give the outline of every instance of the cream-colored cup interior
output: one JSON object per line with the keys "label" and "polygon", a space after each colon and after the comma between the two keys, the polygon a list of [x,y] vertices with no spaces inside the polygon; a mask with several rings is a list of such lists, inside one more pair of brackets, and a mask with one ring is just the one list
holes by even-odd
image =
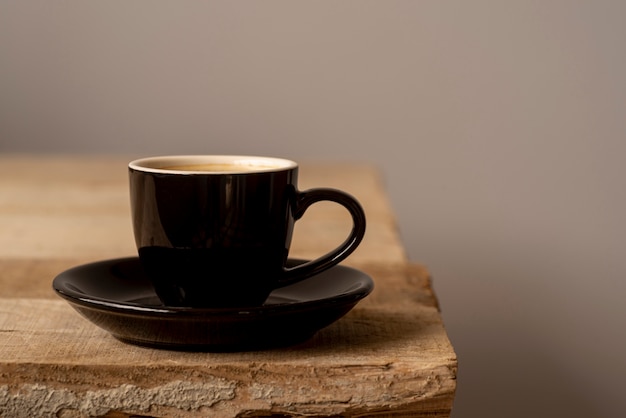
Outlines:
{"label": "cream-colored cup interior", "polygon": [[286,159],[270,157],[250,156],[218,155],[188,155],[184,156],[165,156],[144,158],[133,161],[128,166],[134,170],[149,172],[177,174],[229,174],[252,173],[280,171],[297,167],[297,163]]}

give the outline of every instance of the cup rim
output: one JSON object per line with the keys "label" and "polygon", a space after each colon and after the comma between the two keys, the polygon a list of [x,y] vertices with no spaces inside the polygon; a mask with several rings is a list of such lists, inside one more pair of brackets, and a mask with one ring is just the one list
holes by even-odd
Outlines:
{"label": "cup rim", "polygon": [[[182,175],[189,175],[191,174],[200,175],[248,174],[261,173],[284,171],[297,168],[298,164],[292,160],[276,157],[272,157],[245,155],[210,155],[166,155],[140,158],[130,162],[128,165],[129,169],[142,172]],[[167,167],[178,166],[186,166],[201,165],[204,164],[231,164],[245,166],[245,170],[221,170],[217,171],[168,169]]]}

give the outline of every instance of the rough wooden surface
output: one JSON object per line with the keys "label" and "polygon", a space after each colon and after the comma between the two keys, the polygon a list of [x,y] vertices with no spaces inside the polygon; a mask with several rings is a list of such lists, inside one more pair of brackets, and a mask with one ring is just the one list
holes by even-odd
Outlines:
{"label": "rough wooden surface", "polygon": [[[103,416],[124,418],[135,414],[160,417],[233,416],[380,416],[449,417],[456,386],[456,355],[448,340],[425,267],[407,262],[378,171],[366,165],[304,164],[301,169],[300,187],[329,186],[347,190],[362,202],[368,218],[368,231],[360,248],[344,263],[368,272],[376,282],[376,290],[348,315],[297,347],[244,353],[189,353],[143,348],[121,343],[77,314],[51,291],[51,280],[58,272],[80,263],[135,254],[129,215],[126,169],[127,158],[12,156],[0,156],[0,417],[58,416],[63,417]],[[297,225],[292,251],[293,257],[312,258],[343,240],[348,230],[349,217],[333,204],[322,204],[312,208]]]}

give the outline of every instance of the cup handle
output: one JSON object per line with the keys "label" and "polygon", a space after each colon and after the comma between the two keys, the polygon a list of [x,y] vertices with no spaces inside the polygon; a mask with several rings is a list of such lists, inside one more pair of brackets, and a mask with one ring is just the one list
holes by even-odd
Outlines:
{"label": "cup handle", "polygon": [[359,202],[352,196],[342,191],[328,188],[317,188],[301,192],[297,192],[295,206],[293,215],[296,221],[302,217],[307,209],[313,204],[322,201],[331,201],[339,204],[345,207],[351,215],[353,223],[353,227],[347,239],[340,245],[333,250],[318,258],[290,268],[284,267],[285,276],[278,283],[279,287],[285,286],[307,278],[317,274],[334,266],[346,258],[355,250],[362,240],[364,236],[366,227],[366,221],[365,214]]}

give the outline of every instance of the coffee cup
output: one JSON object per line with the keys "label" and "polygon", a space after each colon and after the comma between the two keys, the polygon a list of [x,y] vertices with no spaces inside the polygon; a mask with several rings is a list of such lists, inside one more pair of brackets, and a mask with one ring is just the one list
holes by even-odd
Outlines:
{"label": "coffee cup", "polygon": [[[365,233],[366,223],[364,211],[356,199],[343,191],[329,188],[316,188],[304,191],[297,190],[298,163],[287,159],[267,157],[215,155],[195,155],[191,156],[168,156],[144,158],[133,161],[128,165],[133,229],[140,260],[146,275],[152,283],[158,296],[165,305],[205,308],[245,307],[262,305],[273,290],[311,277],[341,262],[357,248]],[[330,200],[345,207],[352,217],[352,229],[345,241],[333,250],[316,259],[293,266],[287,261],[295,223],[313,203]]]}

